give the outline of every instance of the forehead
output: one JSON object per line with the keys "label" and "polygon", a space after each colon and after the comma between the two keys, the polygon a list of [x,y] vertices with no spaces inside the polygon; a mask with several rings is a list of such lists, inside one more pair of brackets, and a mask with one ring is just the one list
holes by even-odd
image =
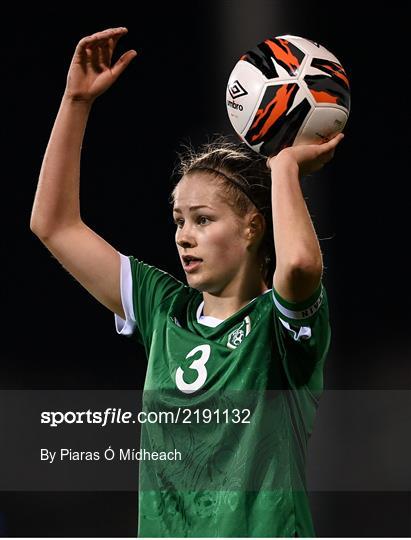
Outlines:
{"label": "forehead", "polygon": [[174,190],[174,200],[173,209],[177,208],[182,210],[190,208],[192,206],[206,205],[215,208],[220,207],[224,204],[219,193],[218,183],[212,174],[201,172],[195,172],[184,176],[182,178]]}

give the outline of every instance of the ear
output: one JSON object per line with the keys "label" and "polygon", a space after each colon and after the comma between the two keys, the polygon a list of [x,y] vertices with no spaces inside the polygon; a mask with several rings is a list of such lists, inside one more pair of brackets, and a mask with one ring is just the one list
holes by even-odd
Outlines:
{"label": "ear", "polygon": [[263,237],[265,230],[265,220],[261,213],[254,213],[250,215],[247,230],[247,236],[249,240],[259,240]]}

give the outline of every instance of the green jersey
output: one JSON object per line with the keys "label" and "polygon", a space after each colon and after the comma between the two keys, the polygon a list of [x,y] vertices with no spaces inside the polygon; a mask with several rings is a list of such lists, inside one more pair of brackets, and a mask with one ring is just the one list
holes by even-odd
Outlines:
{"label": "green jersey", "polygon": [[285,302],[272,288],[254,299],[236,313],[221,321],[202,315],[203,295],[167,273],[133,258],[122,257],[121,289],[126,321],[116,320],[118,333],[133,334],[145,348],[148,363],[143,395],[143,408],[153,421],[142,423],[141,446],[152,458],[139,461],[139,537],[305,537],[314,535],[305,479],[307,445],[323,385],[323,368],[330,341],[330,332],[326,292],[322,284],[312,297],[301,305]]}

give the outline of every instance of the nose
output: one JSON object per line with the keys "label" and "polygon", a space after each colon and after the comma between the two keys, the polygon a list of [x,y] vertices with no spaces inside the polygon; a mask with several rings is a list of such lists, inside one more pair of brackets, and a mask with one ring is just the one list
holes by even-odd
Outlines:
{"label": "nose", "polygon": [[185,223],[182,227],[177,229],[176,234],[176,242],[179,247],[185,248],[194,247],[196,244],[195,238],[190,227]]}

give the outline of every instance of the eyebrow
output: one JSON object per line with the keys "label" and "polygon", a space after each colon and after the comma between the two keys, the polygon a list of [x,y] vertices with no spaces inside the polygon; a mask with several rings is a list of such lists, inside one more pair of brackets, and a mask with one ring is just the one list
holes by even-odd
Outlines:
{"label": "eyebrow", "polygon": [[[189,211],[195,210],[201,208],[208,208],[213,209],[210,206],[206,205],[195,205],[197,206],[193,206],[189,207]],[[182,212],[179,208],[173,208],[173,212],[183,213]]]}

